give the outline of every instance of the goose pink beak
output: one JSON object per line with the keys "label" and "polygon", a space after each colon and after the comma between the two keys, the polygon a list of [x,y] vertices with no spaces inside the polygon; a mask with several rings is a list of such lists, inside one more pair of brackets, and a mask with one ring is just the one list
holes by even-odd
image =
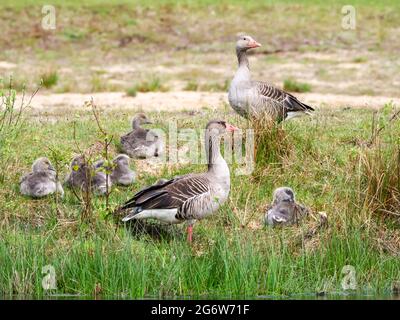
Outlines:
{"label": "goose pink beak", "polygon": [[226,123],[226,130],[229,132],[231,132],[239,130],[240,129],[228,123]]}
{"label": "goose pink beak", "polygon": [[261,47],[261,44],[253,40],[254,41],[249,42],[249,48],[254,48]]}

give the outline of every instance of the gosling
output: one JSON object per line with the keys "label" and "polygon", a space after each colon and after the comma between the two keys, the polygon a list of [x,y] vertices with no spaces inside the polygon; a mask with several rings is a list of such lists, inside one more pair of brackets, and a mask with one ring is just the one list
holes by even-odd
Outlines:
{"label": "gosling", "polygon": [[273,194],[273,200],[272,204],[268,207],[265,216],[265,223],[270,226],[285,225],[290,225],[298,223],[305,215],[309,213],[309,209],[304,206],[295,202],[295,195],[292,189],[288,187],[280,187],[275,190]]}
{"label": "gosling", "polygon": [[95,168],[99,169],[100,168],[104,168],[110,170],[110,176],[112,183],[123,186],[127,186],[135,182],[136,177],[136,173],[129,168],[129,164],[130,160],[129,156],[123,154],[119,154],[113,159],[112,168],[106,168],[104,160],[97,161],[95,164]]}
{"label": "gosling", "polygon": [[68,187],[74,188],[78,188],[84,191],[87,187],[87,184],[90,183],[90,187],[93,192],[100,195],[104,195],[107,194],[107,183],[108,185],[108,192],[112,186],[112,182],[109,176],[107,177],[105,173],[99,170],[95,165],[91,165],[87,163],[86,159],[81,155],[77,155],[72,161],[70,167],[70,172],[66,178],[65,182]]}
{"label": "gosling", "polygon": [[133,118],[132,123],[132,131],[120,137],[121,147],[122,151],[132,158],[137,158],[141,159],[145,158],[158,157],[163,153],[164,149],[164,143],[161,137],[153,130],[145,129],[140,126],[143,124],[151,124],[152,122],[148,119],[146,115],[141,113]]}
{"label": "gosling", "polygon": [[32,168],[32,172],[24,175],[20,180],[20,190],[21,194],[35,198],[40,198],[48,195],[57,192],[63,196],[64,192],[60,182],[56,180],[57,175],[55,170],[48,158],[42,157],[34,161]]}

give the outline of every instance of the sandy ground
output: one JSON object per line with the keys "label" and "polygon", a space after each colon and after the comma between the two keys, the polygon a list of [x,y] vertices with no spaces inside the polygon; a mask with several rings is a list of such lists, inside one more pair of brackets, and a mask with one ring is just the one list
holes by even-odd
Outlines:
{"label": "sandy ground", "polygon": [[[227,93],[221,92],[216,93],[204,92],[174,91],[169,92],[160,92],[138,93],[136,97],[129,97],[123,92],[109,92],[86,94],[71,93],[55,94],[38,94],[32,99],[31,106],[32,113],[56,113],[68,111],[77,111],[85,109],[85,101],[89,101],[92,97],[97,106],[102,109],[117,109],[151,111],[166,111],[170,112],[179,111],[198,110],[202,108],[220,108],[227,104]],[[400,98],[383,96],[357,96],[330,94],[308,93],[300,93],[295,95],[301,100],[317,108],[340,107],[365,108],[371,108],[378,109],[383,107],[387,103],[392,102],[397,105],[400,105]]]}

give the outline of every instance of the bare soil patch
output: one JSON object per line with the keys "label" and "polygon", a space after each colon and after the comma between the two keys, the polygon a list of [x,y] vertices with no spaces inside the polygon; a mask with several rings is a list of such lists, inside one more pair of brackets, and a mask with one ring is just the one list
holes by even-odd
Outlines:
{"label": "bare soil patch", "polygon": [[[158,92],[140,93],[135,97],[129,97],[123,92],[107,92],[87,94],[72,93],[52,94],[39,94],[34,97],[31,104],[31,109],[33,113],[39,113],[43,112],[55,114],[59,114],[68,111],[75,111],[85,110],[84,102],[93,98],[96,104],[100,108],[109,110],[119,109],[149,111],[166,111],[170,112],[181,111],[195,111],[204,108],[222,108],[228,104],[226,92],[201,92],[179,91],[172,91],[170,92]],[[382,107],[387,103],[392,102],[397,105],[400,105],[400,98],[385,96],[358,96],[331,94],[309,93],[299,93],[295,95],[303,101],[318,108],[325,108],[329,107],[336,108],[344,107],[359,108],[371,108],[378,109]]]}

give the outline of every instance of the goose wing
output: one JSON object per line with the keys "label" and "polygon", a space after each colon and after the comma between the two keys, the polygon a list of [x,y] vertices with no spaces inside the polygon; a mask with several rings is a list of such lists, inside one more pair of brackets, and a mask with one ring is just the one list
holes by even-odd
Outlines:
{"label": "goose wing", "polygon": [[285,115],[289,112],[307,112],[314,111],[314,108],[299,101],[296,97],[291,94],[268,83],[262,82],[253,82],[257,93],[265,102],[270,101],[278,105],[283,105],[284,109]]}
{"label": "goose wing", "polygon": [[208,179],[202,175],[192,175],[188,175],[179,177],[158,183],[143,189],[137,193],[121,207],[122,210],[130,208],[136,208],[135,212],[138,213],[144,210],[151,209],[167,209],[180,208],[187,205],[191,200],[197,199],[205,195],[209,195],[211,190],[210,184]]}

